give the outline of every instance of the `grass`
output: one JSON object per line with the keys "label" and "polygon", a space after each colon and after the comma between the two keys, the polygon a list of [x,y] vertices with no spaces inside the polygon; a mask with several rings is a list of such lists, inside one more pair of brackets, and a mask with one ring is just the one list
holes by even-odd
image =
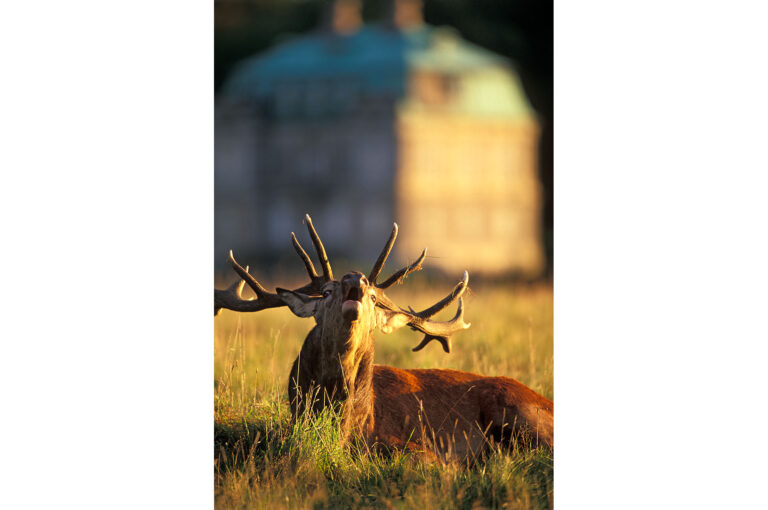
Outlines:
{"label": "grass", "polygon": [[[313,321],[296,317],[284,308],[243,315],[224,310],[215,320],[215,492],[217,508],[340,508],[359,507],[382,508],[551,508],[553,503],[553,457],[543,450],[506,452],[499,449],[490,451],[485,460],[474,465],[428,463],[404,452],[387,457],[374,456],[356,446],[340,447],[337,417],[330,411],[290,426],[287,398],[287,374]],[[485,374],[512,376],[548,398],[553,398],[552,295],[550,287],[512,288],[491,285],[474,287],[466,298],[466,320],[472,322],[472,328],[453,337],[453,353],[445,354],[436,342],[416,354],[410,350],[422,337],[406,328],[388,335],[376,334],[376,362],[406,368],[451,368]],[[428,289],[415,278],[387,293],[399,304],[420,309],[436,301],[450,289],[450,283]],[[455,307],[436,318],[441,321],[451,317]]]}

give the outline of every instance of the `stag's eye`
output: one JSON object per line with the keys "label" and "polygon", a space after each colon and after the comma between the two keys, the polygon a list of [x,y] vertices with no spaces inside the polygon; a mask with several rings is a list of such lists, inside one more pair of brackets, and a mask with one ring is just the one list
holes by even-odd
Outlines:
{"label": "stag's eye", "polygon": [[374,304],[376,303],[376,296],[373,294],[370,295],[371,299]]}
{"label": "stag's eye", "polygon": [[324,298],[326,298],[331,295],[332,292],[329,290],[325,290],[322,295],[323,295]]}

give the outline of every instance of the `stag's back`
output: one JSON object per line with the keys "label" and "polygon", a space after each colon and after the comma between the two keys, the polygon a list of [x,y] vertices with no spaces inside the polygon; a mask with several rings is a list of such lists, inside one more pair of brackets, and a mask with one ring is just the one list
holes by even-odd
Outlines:
{"label": "stag's back", "polygon": [[375,364],[373,381],[375,428],[372,439],[393,444],[414,443],[429,449],[435,449],[448,456],[475,457],[482,451],[489,440],[508,441],[513,437],[512,430],[516,439],[530,442],[537,441],[552,447],[553,403],[516,380],[505,377],[489,377],[471,373],[444,369],[401,369]]}

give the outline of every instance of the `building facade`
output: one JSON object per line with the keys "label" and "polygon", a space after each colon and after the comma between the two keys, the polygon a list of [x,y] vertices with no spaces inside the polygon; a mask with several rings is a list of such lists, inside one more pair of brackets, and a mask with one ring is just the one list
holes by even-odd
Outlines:
{"label": "building facade", "polygon": [[243,62],[231,76],[217,101],[215,154],[215,243],[217,264],[222,263],[229,248],[249,257],[274,258],[289,252],[289,236],[305,213],[309,211],[330,253],[354,261],[373,261],[396,220],[401,227],[395,254],[400,261],[412,259],[426,246],[431,256],[428,266],[453,271],[466,269],[473,273],[537,275],[545,268],[540,229],[541,192],[537,172],[538,125],[511,64],[501,57],[465,41],[455,30],[424,25],[416,0],[395,1],[394,23],[378,26],[362,25],[357,2],[346,0],[335,3],[331,28],[293,39]]}

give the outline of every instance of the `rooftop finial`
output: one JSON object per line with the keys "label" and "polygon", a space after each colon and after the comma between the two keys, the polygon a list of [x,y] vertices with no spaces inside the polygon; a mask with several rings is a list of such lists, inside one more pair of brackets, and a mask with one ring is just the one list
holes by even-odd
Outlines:
{"label": "rooftop finial", "polygon": [[361,11],[362,7],[360,0],[335,0],[333,5],[332,20],[332,28],[335,33],[342,35],[349,35],[358,31],[363,23]]}
{"label": "rooftop finial", "polygon": [[394,9],[393,18],[395,26],[400,30],[407,31],[420,28],[424,25],[423,10],[423,0],[394,0]]}

